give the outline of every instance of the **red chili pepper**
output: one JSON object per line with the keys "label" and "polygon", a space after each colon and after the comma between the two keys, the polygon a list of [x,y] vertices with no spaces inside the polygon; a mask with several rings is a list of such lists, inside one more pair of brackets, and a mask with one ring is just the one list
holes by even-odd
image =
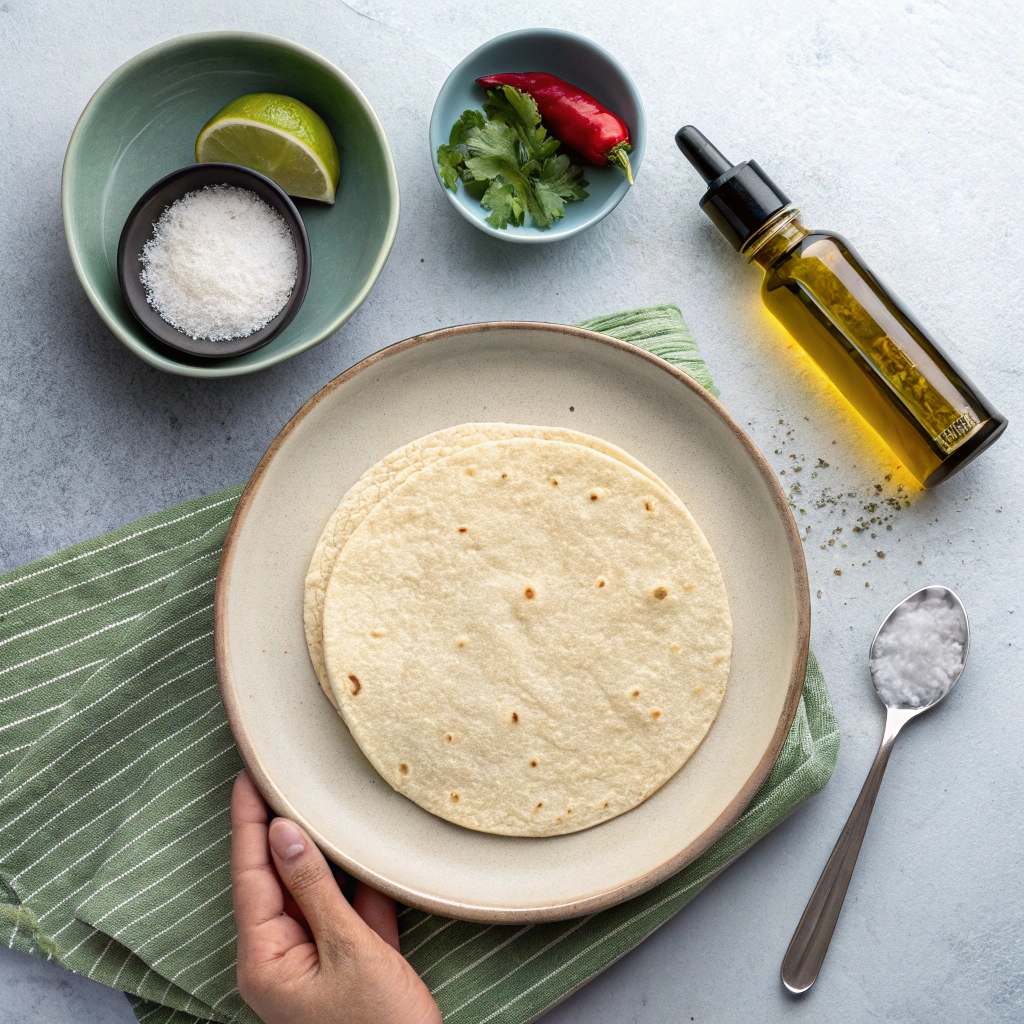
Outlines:
{"label": "red chili pepper", "polygon": [[486,76],[476,79],[477,83],[486,88],[508,85],[530,95],[535,101],[545,127],[562,142],[578,152],[589,161],[602,167],[611,161],[619,165],[632,186],[633,178],[627,154],[631,148],[628,129],[624,122],[585,91],[551,74],[535,72],[531,73],[506,73]]}

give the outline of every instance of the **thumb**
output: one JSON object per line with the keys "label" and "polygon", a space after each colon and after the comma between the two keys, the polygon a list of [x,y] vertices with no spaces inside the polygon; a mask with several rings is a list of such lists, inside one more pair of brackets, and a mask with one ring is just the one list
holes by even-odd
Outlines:
{"label": "thumb", "polygon": [[285,818],[275,818],[269,826],[269,843],[278,875],[305,917],[321,955],[330,956],[338,947],[352,941],[365,925],[344,897],[325,858],[316,846],[296,824]]}

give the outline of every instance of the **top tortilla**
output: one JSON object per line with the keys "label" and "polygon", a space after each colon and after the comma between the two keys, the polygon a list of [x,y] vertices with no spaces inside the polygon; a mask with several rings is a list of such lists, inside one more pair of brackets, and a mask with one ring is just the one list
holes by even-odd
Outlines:
{"label": "top tortilla", "polygon": [[428,811],[465,827],[504,835],[545,836],[577,831],[623,813],[646,799],[678,771],[704,738],[725,696],[731,649],[731,622],[724,586],[714,553],[683,505],[663,484],[590,446],[531,437],[472,444],[413,473],[363,516],[335,560],[323,605],[323,649],[329,681],[346,724],[367,758],[392,786]]}

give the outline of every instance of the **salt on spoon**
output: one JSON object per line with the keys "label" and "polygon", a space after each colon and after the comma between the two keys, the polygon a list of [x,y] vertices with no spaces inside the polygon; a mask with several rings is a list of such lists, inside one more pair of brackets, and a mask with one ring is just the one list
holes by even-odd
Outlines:
{"label": "salt on spoon", "polygon": [[815,982],[827,951],[849,884],[894,741],[906,722],[938,703],[950,692],[964,670],[969,648],[969,624],[963,604],[951,589],[933,585],[913,593],[893,609],[880,626],[870,648],[869,663],[873,686],[888,710],[882,742],[857,801],[802,916],[783,961],[781,975],[784,986],[793,994],[805,993]]}

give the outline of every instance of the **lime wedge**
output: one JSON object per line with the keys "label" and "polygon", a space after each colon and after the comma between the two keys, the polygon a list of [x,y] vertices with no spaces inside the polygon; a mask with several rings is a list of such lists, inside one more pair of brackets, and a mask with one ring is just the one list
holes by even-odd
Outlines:
{"label": "lime wedge", "polygon": [[269,93],[245,95],[231,102],[211,118],[201,131],[196,141],[195,154],[197,162],[226,162],[243,165],[272,179],[290,195],[333,204],[341,173],[337,148],[327,125],[309,106],[289,96]]}

